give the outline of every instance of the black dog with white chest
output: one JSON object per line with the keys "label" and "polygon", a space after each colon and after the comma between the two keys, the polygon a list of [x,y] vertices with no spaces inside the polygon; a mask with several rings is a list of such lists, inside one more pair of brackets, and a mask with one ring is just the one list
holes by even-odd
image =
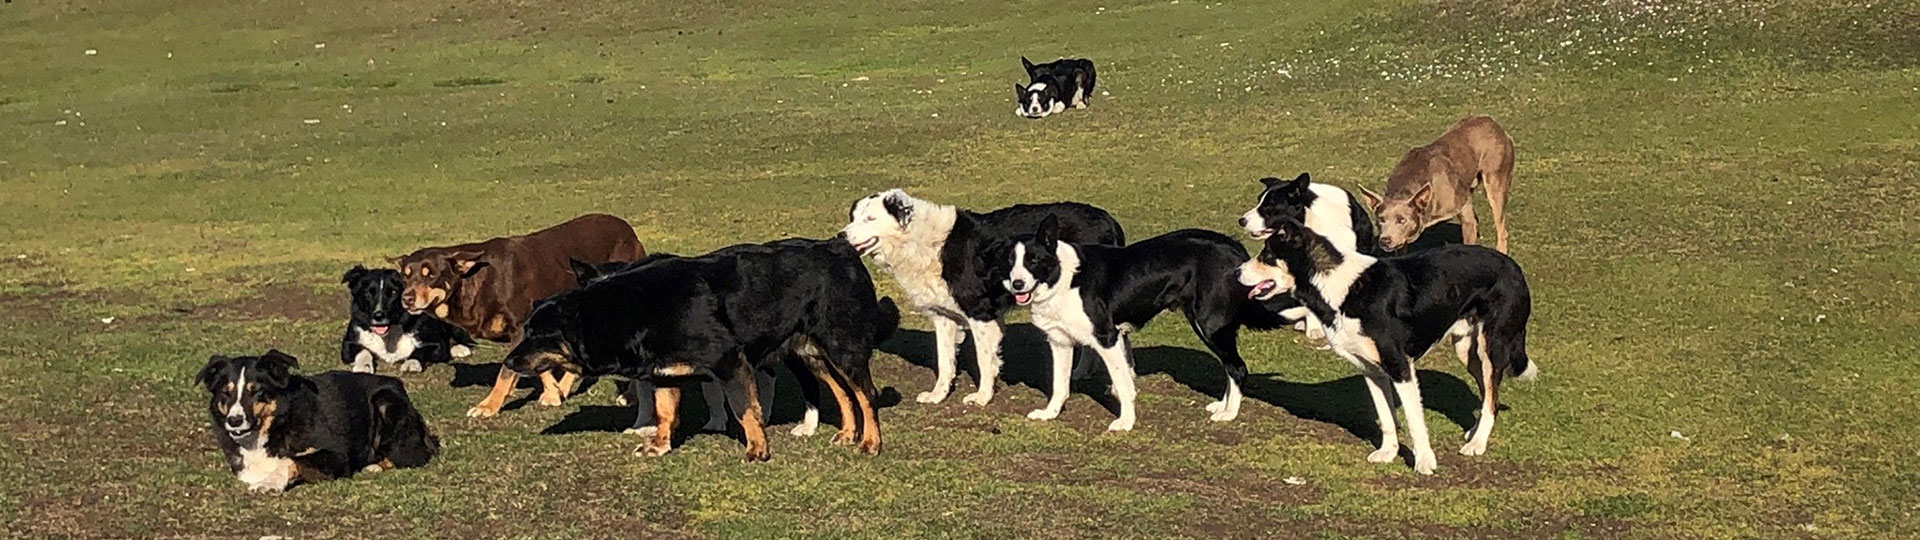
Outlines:
{"label": "black dog with white chest", "polygon": [[1033,324],[1047,334],[1053,361],[1051,398],[1046,408],[1030,412],[1029,419],[1043,420],[1056,418],[1068,395],[1068,369],[1075,347],[1090,346],[1105,364],[1121,411],[1108,430],[1129,431],[1134,425],[1134,374],[1126,335],[1141,328],[1163,311],[1180,311],[1199,338],[1221,361],[1229,377],[1224,398],[1207,406],[1213,421],[1230,421],[1237,417],[1247,368],[1236,347],[1240,328],[1277,329],[1285,321],[1248,298],[1248,287],[1237,282],[1232,273],[1248,256],[1245,248],[1228,236],[1211,231],[1191,229],[1175,231],[1121,247],[1079,244],[1061,240],[1058,221],[1048,216],[1034,234],[1021,236],[1002,254],[1012,268],[1001,283],[1017,303],[1030,306]]}
{"label": "black dog with white chest", "polygon": [[1069,107],[1081,109],[1086,107],[1096,84],[1096,76],[1093,61],[1086,59],[1062,59],[1037,65],[1022,57],[1021,61],[1030,80],[1027,85],[1015,84],[1017,99],[1016,115],[1036,119],[1062,112]]}
{"label": "black dog with white chest", "polygon": [[209,413],[214,437],[234,474],[254,492],[281,492],[292,485],[348,477],[356,473],[425,466],[438,451],[440,445],[409,400],[403,382],[393,377],[334,371],[306,377],[291,373],[298,360],[275,349],[260,356],[231,358],[214,355],[198,374],[196,380],[210,392]]}
{"label": "black dog with white chest", "polygon": [[387,269],[370,270],[357,265],[343,274],[342,281],[349,289],[351,297],[350,318],[342,340],[341,359],[354,372],[373,373],[376,359],[389,364],[400,363],[400,372],[421,372],[423,363],[446,363],[454,359],[468,356],[475,343],[465,331],[430,315],[409,313],[402,305],[403,278],[397,270]]}

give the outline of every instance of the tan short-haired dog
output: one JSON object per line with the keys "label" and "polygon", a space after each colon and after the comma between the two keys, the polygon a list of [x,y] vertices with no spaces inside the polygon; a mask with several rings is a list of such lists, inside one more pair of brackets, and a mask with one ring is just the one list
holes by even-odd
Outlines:
{"label": "tan short-haired dog", "polygon": [[1496,248],[1503,253],[1507,252],[1508,234],[1505,218],[1505,209],[1511,183],[1515,152],[1513,142],[1501,126],[1487,116],[1471,116],[1457,122],[1432,143],[1409,150],[1389,174],[1384,196],[1364,188],[1360,190],[1379,220],[1380,246],[1388,252],[1401,250],[1418,238],[1425,228],[1455,218],[1460,221],[1464,243],[1478,245],[1477,220],[1472,202],[1472,194],[1476,187],[1484,186],[1491,207],[1496,233]]}

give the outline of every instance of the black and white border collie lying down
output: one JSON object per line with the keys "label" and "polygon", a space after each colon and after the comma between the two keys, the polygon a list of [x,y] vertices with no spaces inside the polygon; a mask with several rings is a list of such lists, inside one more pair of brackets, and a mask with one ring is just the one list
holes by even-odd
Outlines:
{"label": "black and white border collie lying down", "polygon": [[1249,257],[1245,249],[1230,237],[1216,232],[1194,229],[1177,230],[1123,247],[1084,245],[1060,240],[1058,222],[1050,216],[1041,222],[1035,234],[1020,236],[1003,254],[1011,269],[1001,283],[1019,305],[1030,305],[1033,324],[1046,333],[1053,358],[1051,395],[1047,407],[1030,412],[1028,419],[1045,420],[1056,418],[1068,397],[1068,371],[1075,347],[1090,346],[1107,367],[1121,412],[1108,428],[1111,432],[1131,430],[1135,423],[1135,383],[1127,334],[1140,329],[1163,311],[1176,310],[1185,315],[1196,335],[1219,359],[1228,373],[1227,389],[1221,400],[1207,405],[1212,421],[1231,421],[1238,415],[1247,368],[1236,348],[1239,328],[1273,329],[1283,325],[1281,318],[1248,298],[1248,288],[1235,281],[1234,270]]}
{"label": "black and white border collie lying down", "polygon": [[1008,268],[997,254],[1005,251],[1013,232],[1032,232],[1045,217],[1058,219],[1061,240],[1086,244],[1123,245],[1125,236],[1119,224],[1105,210],[1079,203],[1020,205],[980,214],[915,198],[896,188],[857,200],[850,208],[850,221],[840,235],[863,255],[873,257],[899,283],[913,307],[931,319],[936,343],[936,380],[932,389],[915,397],[919,403],[939,403],[948,396],[955,378],[957,349],[965,334],[971,331],[980,381],[975,392],[962,398],[965,404],[983,405],[991,401],[1000,366],[1001,317],[1014,305],[1013,296],[998,285]]}
{"label": "black and white border collie lying down", "polygon": [[1503,253],[1477,246],[1451,245],[1400,257],[1378,258],[1342,249],[1297,221],[1285,220],[1268,224],[1272,231],[1259,255],[1240,267],[1239,282],[1253,288],[1250,295],[1258,300],[1290,293],[1325,325],[1332,349],[1360,369],[1375,407],[1382,436],[1380,447],[1368,456],[1369,462],[1384,463],[1397,457],[1399,446],[1387,388],[1391,385],[1403,409],[1414,448],[1414,470],[1430,475],[1437,464],[1429,441],[1422,402],[1413,362],[1443,337],[1451,339],[1454,350],[1480,387],[1484,397],[1480,416],[1460,452],[1464,455],[1484,454],[1494,424],[1499,385],[1508,374],[1522,380],[1534,378],[1538,370],[1525,351],[1526,326],[1531,310],[1530,293],[1520,267]]}
{"label": "black and white border collie lying down", "polygon": [[835,444],[854,444],[861,453],[878,454],[882,443],[869,367],[872,351],[898,327],[898,312],[891,303],[878,301],[869,274],[855,252],[842,241],[790,239],[755,245],[734,246],[702,257],[662,257],[610,274],[587,279],[587,286],[542,300],[530,313],[521,342],[506,356],[504,367],[526,375],[557,369],[594,376],[614,374],[654,382],[657,426],[652,439],[636,450],[639,455],[656,456],[669,452],[678,417],[679,387],[711,378],[725,386],[728,406],[737,414],[747,444],[745,461],[770,460],[754,371],[779,358],[796,364],[794,372],[810,374],[828,389],[838,403],[842,425]]}
{"label": "black and white border collie lying down", "polygon": [[1030,80],[1028,85],[1015,84],[1017,99],[1016,115],[1036,119],[1062,112],[1068,107],[1085,108],[1095,87],[1096,79],[1094,64],[1091,60],[1062,58],[1055,61],[1036,65],[1023,56],[1021,61]]}
{"label": "black and white border collie lying down", "polygon": [[439,444],[409,400],[401,380],[391,377],[334,370],[309,377],[290,373],[298,360],[275,349],[260,356],[231,358],[213,355],[195,379],[210,392],[209,411],[214,437],[234,474],[253,491],[281,492],[297,481],[307,483],[378,471],[424,466],[438,451]]}
{"label": "black and white border collie lying down", "polygon": [[341,359],[353,372],[373,373],[375,358],[389,364],[400,362],[400,372],[421,372],[423,363],[449,363],[451,359],[468,357],[475,343],[466,332],[432,316],[409,313],[402,305],[403,278],[396,269],[369,270],[357,264],[343,275],[342,281],[350,290],[350,317],[342,340]]}
{"label": "black and white border collie lying down", "polygon": [[[1256,240],[1265,240],[1273,231],[1269,224],[1289,220],[1304,223],[1307,228],[1326,238],[1336,247],[1344,251],[1357,251],[1371,255],[1379,255],[1377,236],[1364,207],[1352,193],[1334,185],[1312,182],[1309,174],[1304,172],[1289,182],[1271,177],[1260,179],[1263,187],[1254,207],[1239,217],[1239,226]],[[1325,336],[1319,323],[1289,295],[1277,295],[1267,305],[1290,320],[1299,321],[1309,338],[1319,339]]]}

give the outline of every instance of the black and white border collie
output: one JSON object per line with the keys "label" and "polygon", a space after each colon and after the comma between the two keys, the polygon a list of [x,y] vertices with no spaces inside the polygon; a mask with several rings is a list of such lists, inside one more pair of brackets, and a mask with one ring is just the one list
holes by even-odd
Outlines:
{"label": "black and white border collie", "polygon": [[[1273,177],[1261,178],[1263,188],[1254,207],[1240,217],[1238,223],[1255,240],[1264,240],[1273,232],[1269,224],[1287,220],[1300,222],[1341,249],[1379,255],[1373,225],[1364,207],[1352,193],[1334,185],[1312,182],[1309,174],[1303,172],[1290,182]],[[1310,339],[1324,338],[1324,332],[1319,323],[1289,295],[1279,295],[1269,302],[1269,307],[1279,311],[1288,319],[1297,321]]]}
{"label": "black and white border collie", "polygon": [[1084,245],[1061,240],[1057,221],[1049,215],[1031,235],[1021,235],[1003,255],[1011,268],[1001,283],[1019,305],[1030,305],[1033,324],[1047,334],[1053,362],[1051,395],[1047,407],[1030,412],[1028,419],[1049,420],[1057,417],[1068,396],[1068,371],[1075,347],[1091,347],[1107,367],[1120,415],[1107,428],[1112,431],[1130,431],[1135,423],[1135,385],[1128,334],[1141,328],[1163,311],[1176,310],[1184,315],[1198,338],[1218,357],[1229,375],[1224,397],[1206,406],[1214,422],[1236,419],[1242,399],[1240,388],[1248,371],[1236,347],[1241,326],[1267,330],[1281,326],[1281,318],[1249,299],[1248,288],[1235,281],[1234,270],[1249,257],[1245,249],[1230,237],[1216,232],[1194,229],[1177,230],[1123,247]]}
{"label": "black and white border collie", "polygon": [[1295,220],[1270,223],[1271,231],[1260,254],[1240,267],[1239,283],[1253,288],[1249,295],[1259,300],[1290,293],[1325,326],[1332,349],[1360,369],[1375,407],[1382,438],[1379,448],[1368,456],[1369,462],[1384,463],[1397,457],[1399,446],[1387,388],[1390,384],[1404,410],[1409,438],[1413,439],[1416,472],[1431,475],[1437,461],[1430,446],[1414,361],[1443,338],[1451,339],[1454,350],[1479,385],[1483,395],[1481,415],[1460,451],[1464,455],[1484,454],[1494,424],[1499,384],[1508,374],[1526,381],[1539,371],[1525,350],[1526,326],[1531,310],[1530,292],[1519,265],[1501,252],[1476,246],[1451,245],[1404,256],[1381,259],[1341,248]]}
{"label": "black and white border collie", "polygon": [[1023,117],[1036,119],[1062,112],[1069,106],[1078,109],[1086,107],[1096,84],[1096,76],[1093,61],[1086,59],[1062,59],[1037,65],[1022,56],[1021,61],[1030,80],[1027,85],[1015,84],[1016,94],[1016,114]]}
{"label": "black and white border collie", "polygon": [[991,400],[1000,367],[1001,318],[1014,304],[1013,297],[997,283],[1006,272],[1006,261],[994,254],[1003,252],[1013,233],[1034,230],[1045,217],[1058,219],[1060,239],[1084,244],[1121,245],[1125,236],[1119,224],[1105,210],[1079,203],[1019,205],[981,214],[914,198],[898,188],[859,199],[849,208],[850,220],[840,235],[863,255],[873,257],[899,283],[912,306],[932,320],[936,344],[936,380],[932,389],[915,397],[921,403],[939,403],[948,396],[955,376],[957,349],[965,334],[971,331],[980,380],[977,390],[962,399],[966,404],[984,405]]}
{"label": "black and white border collie", "polygon": [[297,482],[311,482],[351,476],[355,473],[424,466],[438,451],[440,445],[409,400],[403,383],[397,378],[368,374],[333,371],[308,377],[291,373],[298,360],[275,349],[257,357],[211,357],[195,379],[210,392],[209,411],[214,437],[233,473],[254,492],[281,492]]}
{"label": "black and white border collie", "polygon": [[374,373],[376,359],[389,364],[400,363],[399,372],[421,372],[423,363],[445,363],[469,356],[475,343],[467,333],[435,317],[410,313],[401,306],[404,281],[399,271],[391,269],[370,270],[356,264],[343,275],[342,282],[350,290],[350,317],[342,339],[341,359],[353,372]]}

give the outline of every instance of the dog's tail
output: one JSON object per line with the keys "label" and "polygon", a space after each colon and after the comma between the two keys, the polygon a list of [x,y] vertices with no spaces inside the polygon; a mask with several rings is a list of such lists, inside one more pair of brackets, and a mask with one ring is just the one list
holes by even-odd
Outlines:
{"label": "dog's tail", "polygon": [[901,314],[898,307],[891,297],[881,297],[878,303],[878,318],[874,329],[873,342],[876,346],[890,339],[897,329],[901,320]]}
{"label": "dog's tail", "polygon": [[378,443],[375,449],[396,468],[407,468],[424,466],[440,450],[439,439],[431,433],[420,415],[410,402],[403,388],[390,387],[375,389],[370,397]]}
{"label": "dog's tail", "polygon": [[1540,371],[1539,364],[1531,360],[1525,351],[1524,342],[1516,345],[1512,360],[1509,366],[1509,370],[1514,379],[1520,381],[1534,381],[1538,376]]}

